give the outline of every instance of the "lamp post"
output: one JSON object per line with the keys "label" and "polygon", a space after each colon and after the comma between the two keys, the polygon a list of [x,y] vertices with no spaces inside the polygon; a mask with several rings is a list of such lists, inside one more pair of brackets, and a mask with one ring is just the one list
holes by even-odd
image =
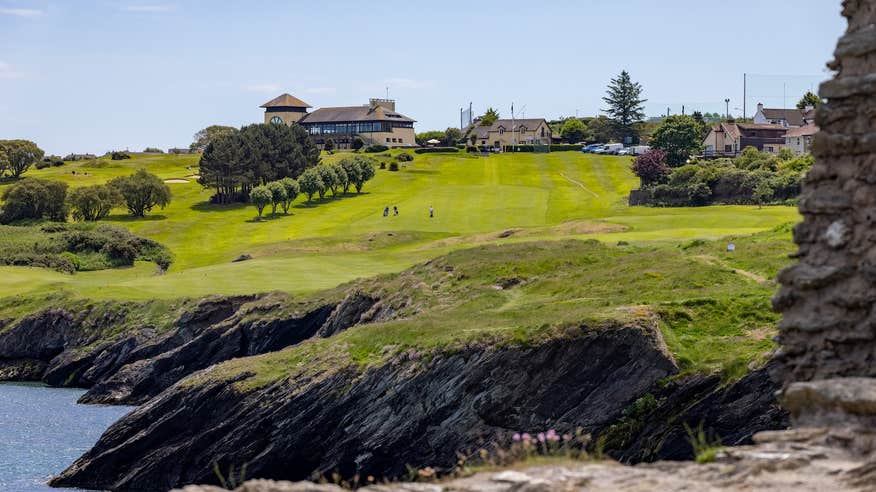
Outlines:
{"label": "lamp post", "polygon": [[726,109],[726,116],[729,121],[730,116],[729,115],[729,105],[730,99],[728,98],[725,99]]}

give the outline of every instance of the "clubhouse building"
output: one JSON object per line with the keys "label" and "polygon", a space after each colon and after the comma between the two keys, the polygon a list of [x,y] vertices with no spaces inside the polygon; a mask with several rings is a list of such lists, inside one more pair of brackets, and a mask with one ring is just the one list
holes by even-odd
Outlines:
{"label": "clubhouse building", "polygon": [[414,120],[395,111],[395,100],[383,99],[370,99],[368,105],[356,106],[319,108],[309,113],[311,105],[289,94],[283,94],[260,106],[265,109],[264,119],[265,123],[301,124],[321,149],[327,140],[332,140],[337,149],[350,149],[354,138],[358,136],[363,139],[366,145],[384,145],[388,147],[416,147],[414,127]]}

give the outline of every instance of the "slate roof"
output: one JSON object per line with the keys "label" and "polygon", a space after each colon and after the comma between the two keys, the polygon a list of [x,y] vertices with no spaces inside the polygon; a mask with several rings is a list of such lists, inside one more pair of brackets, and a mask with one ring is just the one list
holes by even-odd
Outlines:
{"label": "slate roof", "polygon": [[811,136],[819,131],[819,127],[814,124],[809,124],[802,127],[789,129],[785,135],[785,137],[794,137]]}
{"label": "slate roof", "polygon": [[285,93],[261,105],[262,108],[279,107],[311,108],[312,106],[305,102],[287,93]]}
{"label": "slate roof", "polygon": [[790,126],[801,126],[805,124],[804,117],[805,119],[806,114],[803,110],[795,109],[772,109],[764,108],[763,113],[765,118],[772,121],[785,120]]}
{"label": "slate roof", "polygon": [[410,122],[412,123],[416,121],[395,111],[391,111],[381,106],[365,106],[334,107],[320,108],[306,115],[300,122],[303,123],[321,123],[342,122],[365,121],[383,121]]}
{"label": "slate roof", "polygon": [[478,138],[488,138],[490,132],[498,132],[500,127],[504,127],[505,131],[509,132],[513,129],[517,131],[522,127],[526,128],[528,130],[533,130],[543,123],[547,125],[545,118],[529,118],[527,119],[497,119],[492,126],[487,127],[483,126],[476,126],[473,130],[477,137]]}

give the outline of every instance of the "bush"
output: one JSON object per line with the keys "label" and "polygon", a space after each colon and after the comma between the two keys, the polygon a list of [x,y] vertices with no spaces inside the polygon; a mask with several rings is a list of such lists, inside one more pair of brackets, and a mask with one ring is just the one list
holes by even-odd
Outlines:
{"label": "bush", "polygon": [[0,223],[7,223],[27,219],[46,219],[61,222],[66,221],[67,215],[66,200],[67,184],[57,181],[32,178],[27,178],[14,184],[5,190],[2,195],[3,203],[0,212]]}
{"label": "bush", "polygon": [[96,221],[105,218],[111,212],[112,208],[119,206],[124,203],[121,194],[114,188],[107,185],[94,185],[73,189],[69,194],[67,201],[73,217],[75,220],[86,221]]}
{"label": "bush", "polygon": [[533,145],[517,145],[515,146],[504,146],[503,149],[504,152],[534,152],[535,148]]}
{"label": "bush", "polygon": [[414,152],[418,154],[429,153],[454,153],[458,152],[458,147],[425,147],[423,148],[417,148]]}
{"label": "bush", "polygon": [[128,208],[129,213],[135,217],[143,217],[156,206],[163,208],[169,204],[171,200],[170,188],[158,177],[149,173],[145,169],[141,169],[129,176],[120,176],[109,181],[108,185],[118,190]]}
{"label": "bush", "polygon": [[131,157],[129,153],[125,151],[113,151],[111,154],[111,160],[119,160],[130,159]]}
{"label": "bush", "polygon": [[40,169],[44,169],[49,167],[52,165],[51,161],[42,160],[34,164],[34,167],[39,170]]}
{"label": "bush", "polygon": [[360,137],[357,136],[353,138],[351,146],[354,151],[358,151],[364,147],[364,140]]}
{"label": "bush", "polygon": [[65,163],[63,160],[59,159],[52,161],[52,166],[55,167],[59,167],[64,165]]}
{"label": "bush", "polygon": [[580,151],[583,145],[575,144],[553,144],[549,146],[551,151]]}
{"label": "bush", "polygon": [[388,170],[391,171],[397,171],[399,170],[399,166],[398,163],[394,162],[390,162]]}
{"label": "bush", "polygon": [[470,153],[474,153],[479,152],[479,150],[476,146],[470,145],[465,147],[466,152]]}
{"label": "bush", "polygon": [[380,162],[379,168],[383,170],[385,170],[387,166],[386,167],[386,162]]}
{"label": "bush", "polygon": [[[396,158],[398,161],[403,162],[409,162],[414,160],[414,158],[411,154],[407,153],[400,153]],[[419,149],[417,150],[421,150],[423,149]]]}
{"label": "bush", "polygon": [[377,153],[384,152],[388,150],[388,147],[384,145],[378,145],[380,144],[376,145],[372,145],[365,148],[365,152],[368,153]]}
{"label": "bush", "polygon": [[160,154],[165,153],[162,150],[156,147],[148,147],[143,150],[144,153],[158,153]]}

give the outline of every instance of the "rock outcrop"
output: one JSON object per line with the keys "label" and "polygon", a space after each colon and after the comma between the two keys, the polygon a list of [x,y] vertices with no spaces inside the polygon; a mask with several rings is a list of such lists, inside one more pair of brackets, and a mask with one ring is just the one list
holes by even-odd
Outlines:
{"label": "rock outcrop", "polygon": [[[65,309],[51,308],[22,319],[0,331],[0,380],[39,380],[51,385],[89,388],[79,402],[109,404],[141,404],[190,374],[225,360],[276,351],[321,333],[336,333],[364,320],[360,319],[377,301],[361,294],[339,301],[298,305],[283,295],[274,294],[263,296],[215,297],[185,304],[168,328],[129,320],[145,306],[124,303],[100,310],[90,306]],[[370,302],[353,302],[362,297]]]}
{"label": "rock outcrop", "polygon": [[336,360],[314,372],[312,368],[263,386],[249,384],[246,370],[220,377],[204,371],[173,386],[114,424],[93,448],[51,483],[55,486],[102,488],[114,490],[162,490],[189,483],[216,482],[213,467],[247,464],[248,475],[284,479],[305,479],[315,475],[402,477],[408,473],[407,466],[450,468],[456,463],[456,452],[467,452],[498,439],[508,439],[510,430],[595,430],[612,423],[628,405],[676,369],[653,320],[581,329],[574,337],[544,341],[534,346],[470,346],[458,352],[421,354],[408,353],[366,368]]}

